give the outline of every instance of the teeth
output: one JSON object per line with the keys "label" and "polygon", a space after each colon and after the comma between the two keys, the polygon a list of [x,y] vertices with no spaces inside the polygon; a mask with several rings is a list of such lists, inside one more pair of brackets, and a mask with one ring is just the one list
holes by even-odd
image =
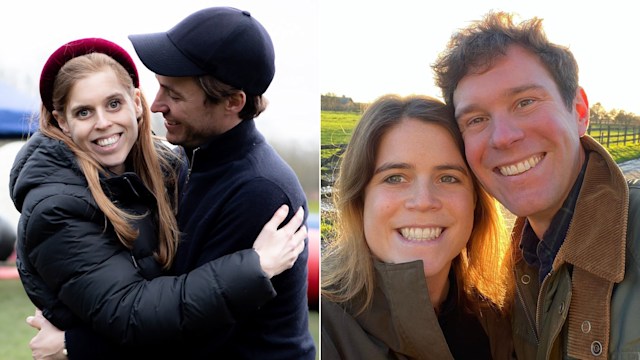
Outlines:
{"label": "teeth", "polygon": [[119,134],[116,134],[108,138],[95,140],[97,141],[95,142],[100,146],[108,146],[113,144],[117,142],[120,136]]}
{"label": "teeth", "polygon": [[534,167],[539,163],[543,156],[537,155],[523,161],[512,165],[500,167],[499,168],[500,173],[505,176],[511,176],[518,175]]}
{"label": "teeth", "polygon": [[400,229],[402,236],[407,239],[413,241],[426,241],[434,239],[438,237],[442,232],[444,228],[436,227],[434,228],[404,228]]}

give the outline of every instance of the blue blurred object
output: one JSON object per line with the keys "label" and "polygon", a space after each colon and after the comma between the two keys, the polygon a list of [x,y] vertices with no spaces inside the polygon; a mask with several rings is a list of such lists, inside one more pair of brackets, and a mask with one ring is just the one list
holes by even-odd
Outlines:
{"label": "blue blurred object", "polygon": [[318,213],[310,213],[308,216],[307,221],[306,223],[308,228],[319,229],[320,219],[320,214]]}
{"label": "blue blurred object", "polygon": [[37,130],[38,126],[37,119],[32,115],[27,113],[4,110],[0,109],[0,138],[25,138]]}
{"label": "blue blurred object", "polygon": [[35,98],[31,98],[4,82],[0,81],[0,138],[25,138],[30,134],[37,130],[38,126],[37,120],[38,116],[39,99]]}

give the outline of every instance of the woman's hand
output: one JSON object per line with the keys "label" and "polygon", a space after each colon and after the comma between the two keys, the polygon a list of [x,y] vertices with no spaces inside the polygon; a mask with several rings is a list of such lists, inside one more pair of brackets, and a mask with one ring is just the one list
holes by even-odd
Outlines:
{"label": "woman's hand", "polygon": [[253,245],[254,250],[258,253],[262,270],[266,273],[269,278],[279,274],[292,267],[305,246],[304,241],[307,236],[307,231],[306,226],[302,226],[304,218],[304,211],[302,206],[298,211],[286,225],[279,229],[277,228],[284,220],[288,212],[288,206],[283,204],[276,212],[269,222],[264,226]]}
{"label": "woman's hand", "polygon": [[29,344],[32,352],[33,359],[60,360],[66,360],[67,356],[65,353],[65,342],[64,344],[65,335],[64,331],[59,330],[46,319],[42,314],[40,310],[36,310],[35,315],[27,317],[26,322],[31,326],[39,330],[37,334],[32,339]]}

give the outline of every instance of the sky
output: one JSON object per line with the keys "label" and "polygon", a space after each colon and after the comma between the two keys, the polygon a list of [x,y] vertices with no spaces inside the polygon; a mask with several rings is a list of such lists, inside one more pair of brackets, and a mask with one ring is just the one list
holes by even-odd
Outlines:
{"label": "sky", "polygon": [[402,95],[425,94],[441,98],[441,92],[435,87],[430,66],[447,43],[453,32],[480,18],[491,9],[518,13],[521,19],[535,17],[541,18],[549,40],[569,47],[576,57],[580,70],[580,83],[586,91],[591,105],[600,102],[606,110],[620,109],[640,115],[640,95],[637,89],[640,83],[640,32],[636,9],[632,2],[613,0],[595,2],[547,0],[530,1],[464,0],[434,2],[413,0],[379,1],[321,0],[320,5],[320,88],[322,94],[330,93],[350,97],[357,102],[370,102],[388,92]]}
{"label": "sky", "polygon": [[314,148],[319,146],[319,110],[318,4],[316,0],[246,0],[210,1],[184,0],[169,2],[155,2],[123,0],[95,1],[77,0],[14,0],[0,12],[0,33],[2,37],[2,47],[0,57],[0,80],[8,83],[25,95],[34,99],[34,108],[39,109],[38,83],[40,72],[49,55],[65,42],[86,37],[101,37],[114,42],[126,49],[136,61],[141,79],[141,88],[151,102],[159,88],[154,76],[139,60],[127,36],[131,34],[140,34],[166,31],[190,14],[203,8],[214,6],[230,6],[249,11],[269,32],[275,47],[276,59],[276,71],[274,79],[265,96],[269,102],[267,110],[256,119],[256,124],[270,142],[287,142],[293,145]]}
{"label": "sky", "polygon": [[455,30],[479,18],[490,9],[516,12],[524,18],[541,17],[548,35],[553,41],[570,47],[579,62],[581,84],[585,89],[592,104],[599,102],[608,110],[615,108],[640,114],[640,102],[635,88],[640,84],[638,27],[633,2],[614,0],[587,5],[583,2],[539,0],[534,2],[493,0],[478,1],[466,0],[449,1],[399,0],[391,2],[379,0],[232,0],[222,1],[182,0],[161,6],[142,1],[116,0],[97,2],[82,0],[23,0],[11,2],[11,8],[0,11],[0,32],[3,44],[0,56],[0,81],[8,82],[34,99],[34,108],[38,105],[37,83],[42,66],[50,54],[65,42],[83,37],[97,36],[116,42],[130,52],[138,65],[144,93],[152,101],[158,88],[155,78],[138,59],[126,35],[165,31],[193,12],[209,6],[231,6],[250,11],[271,34],[276,52],[276,72],[274,80],[265,95],[269,101],[269,107],[257,120],[258,127],[269,139],[312,148],[319,146],[319,94],[332,93],[351,97],[358,102],[369,102],[386,93],[441,95],[433,84],[430,66]]}

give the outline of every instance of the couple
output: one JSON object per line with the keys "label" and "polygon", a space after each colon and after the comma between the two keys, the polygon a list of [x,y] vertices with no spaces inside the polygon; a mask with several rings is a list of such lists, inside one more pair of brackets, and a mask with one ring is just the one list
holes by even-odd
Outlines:
{"label": "couple", "polygon": [[[322,359],[489,359],[634,358],[640,355],[640,229],[640,186],[627,181],[606,150],[585,133],[590,119],[586,92],[578,84],[578,66],[570,50],[547,41],[539,18],[515,24],[510,14],[490,12],[485,18],[456,33],[433,67],[447,105],[428,97],[383,96],[369,107],[357,125],[342,160],[335,189],[338,235],[324,250],[322,264]],[[505,234],[499,211],[489,194],[517,216],[510,239]]]}
{"label": "couple", "polygon": [[306,198],[294,173],[257,131],[253,119],[265,109],[267,100],[262,97],[274,75],[274,50],[268,33],[248,12],[217,6],[193,13],[167,32],[129,36],[141,60],[156,75],[160,88],[150,109],[164,115],[168,141],[179,146],[173,152],[151,134],[149,106],[139,88],[139,76],[132,58],[119,46],[104,39],[90,38],[68,42],[54,52],[44,66],[40,80],[41,110],[39,131],[32,136],[17,156],[10,176],[11,197],[21,214],[18,230],[18,269],[27,294],[41,312],[27,320],[41,331],[30,343],[34,358],[62,359],[135,358],[233,358],[314,359],[315,349],[308,327],[305,218]]}

